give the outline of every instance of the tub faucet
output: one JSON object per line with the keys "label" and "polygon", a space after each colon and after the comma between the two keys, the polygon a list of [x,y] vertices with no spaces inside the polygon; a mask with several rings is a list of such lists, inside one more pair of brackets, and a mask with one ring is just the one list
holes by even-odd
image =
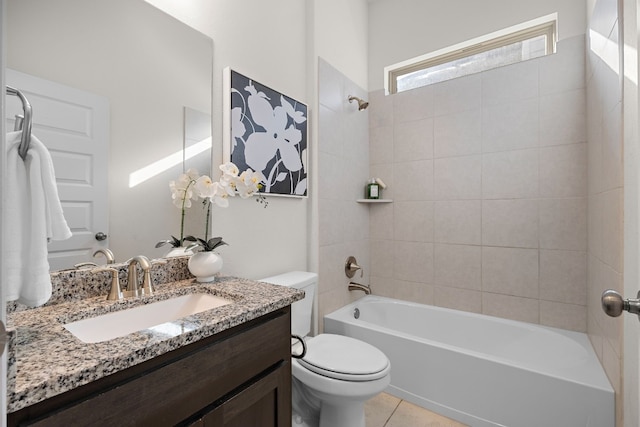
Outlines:
{"label": "tub faucet", "polygon": [[113,253],[110,249],[106,248],[101,248],[97,250],[96,250],[93,255],[94,259],[98,254],[103,254],[106,259],[106,263],[109,264],[114,264],[115,262],[115,258]]}
{"label": "tub faucet", "polygon": [[[145,295],[148,296],[153,295],[154,291],[151,282],[150,271],[152,265],[148,258],[142,255],[139,255],[128,260],[128,274],[127,291],[123,294],[127,297],[135,296],[134,297]],[[138,275],[137,273],[136,264],[139,264],[143,272],[143,282],[141,288],[138,282]]]}
{"label": "tub faucet", "polygon": [[348,287],[349,291],[355,290],[359,290],[363,291],[366,295],[370,295],[371,293],[371,287],[368,285],[364,285],[354,282],[349,282]]}

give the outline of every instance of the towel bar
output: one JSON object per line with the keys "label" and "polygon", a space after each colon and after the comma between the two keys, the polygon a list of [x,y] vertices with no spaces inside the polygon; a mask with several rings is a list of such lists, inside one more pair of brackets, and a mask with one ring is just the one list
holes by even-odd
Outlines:
{"label": "towel bar", "polygon": [[[22,123],[17,123],[17,130],[22,130],[22,135],[20,144],[18,150],[20,156],[24,160],[30,145],[31,132],[32,126],[32,108],[30,103],[20,90],[7,85],[6,88],[6,94],[17,96],[22,101],[23,112]],[[16,121],[20,120],[18,115]]]}

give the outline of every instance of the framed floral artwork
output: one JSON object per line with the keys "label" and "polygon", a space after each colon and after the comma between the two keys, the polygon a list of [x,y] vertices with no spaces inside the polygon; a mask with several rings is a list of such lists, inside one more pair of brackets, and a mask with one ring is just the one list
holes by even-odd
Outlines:
{"label": "framed floral artwork", "polygon": [[240,172],[250,169],[259,173],[262,185],[260,191],[263,195],[275,195],[299,197],[308,197],[308,109],[306,105],[230,68],[226,68],[224,72],[225,95],[223,113],[224,138],[223,147],[224,161],[231,161],[238,167]]}

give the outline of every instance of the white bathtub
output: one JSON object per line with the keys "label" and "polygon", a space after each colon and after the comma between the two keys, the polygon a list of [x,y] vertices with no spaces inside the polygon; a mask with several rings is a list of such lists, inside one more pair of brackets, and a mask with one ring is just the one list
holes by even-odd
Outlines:
{"label": "white bathtub", "polygon": [[[354,337],[376,346],[388,356],[391,362],[391,384],[387,391],[396,396],[472,426],[549,427],[613,427],[615,423],[614,393],[585,334],[470,313],[373,296],[367,296],[324,317],[324,331]],[[359,319],[353,318],[356,307],[359,311]]]}

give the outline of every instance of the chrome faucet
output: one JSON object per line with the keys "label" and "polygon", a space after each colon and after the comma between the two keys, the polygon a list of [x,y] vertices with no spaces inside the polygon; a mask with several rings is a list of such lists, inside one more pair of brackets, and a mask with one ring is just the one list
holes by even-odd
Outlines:
{"label": "chrome faucet", "polygon": [[355,290],[359,290],[363,291],[366,295],[370,295],[371,293],[371,287],[368,285],[364,285],[354,282],[349,282],[349,283],[348,287],[349,291]]}
{"label": "chrome faucet", "polygon": [[96,270],[99,271],[105,271],[111,273],[112,277],[109,293],[106,300],[121,300],[123,297],[123,293],[120,286],[118,274],[118,270],[113,268],[106,267]]}
{"label": "chrome faucet", "polygon": [[114,264],[115,262],[115,258],[113,253],[110,249],[106,248],[101,248],[97,250],[96,250],[93,255],[94,259],[98,254],[103,254],[106,259],[108,265],[109,264]]}
{"label": "chrome faucet", "polygon": [[[153,295],[154,291],[151,282],[150,272],[152,264],[147,257],[141,255],[128,259],[128,275],[127,290],[124,294],[124,296],[129,297],[133,296],[135,297],[144,295],[148,296]],[[139,264],[143,272],[143,279],[142,286],[139,285],[136,264]]]}

